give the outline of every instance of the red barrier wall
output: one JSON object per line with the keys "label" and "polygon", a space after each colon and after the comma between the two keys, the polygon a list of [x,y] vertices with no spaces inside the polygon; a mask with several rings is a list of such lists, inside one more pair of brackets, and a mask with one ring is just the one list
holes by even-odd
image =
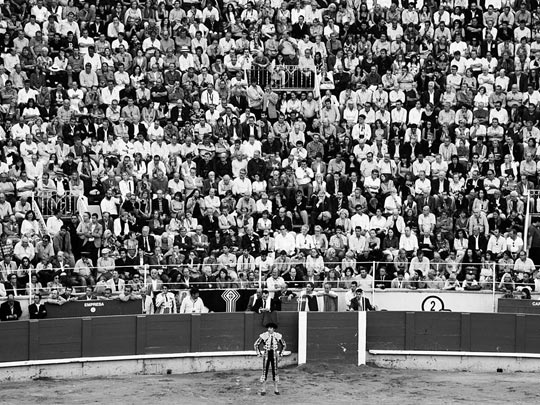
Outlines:
{"label": "red barrier wall", "polygon": [[[222,313],[195,315],[149,315],[54,319],[7,322],[0,323],[0,362],[86,357],[224,351],[238,351],[253,350],[253,344],[258,334],[264,331],[262,315],[252,313]],[[440,312],[368,312],[367,317],[367,349],[500,352],[519,353],[540,353],[540,315],[510,314],[479,314]],[[307,314],[307,361],[337,361],[356,364],[358,357],[358,314],[350,312],[342,313],[312,313]],[[277,317],[280,332],[284,335],[290,351],[298,352],[298,312],[278,312]]]}
{"label": "red barrier wall", "polygon": [[[4,322],[0,324],[0,362],[86,357],[200,352],[211,351],[238,351],[253,350],[253,344],[259,334],[265,330],[262,324],[262,316],[254,313],[220,313],[222,314],[184,315],[149,315],[53,319]],[[285,336],[289,350],[296,352],[298,339],[297,313],[283,313],[277,315],[280,332]]]}
{"label": "red barrier wall", "polygon": [[437,312],[370,312],[367,316],[367,350],[420,350],[451,351],[540,353],[540,316],[536,315],[512,314],[501,314]]}

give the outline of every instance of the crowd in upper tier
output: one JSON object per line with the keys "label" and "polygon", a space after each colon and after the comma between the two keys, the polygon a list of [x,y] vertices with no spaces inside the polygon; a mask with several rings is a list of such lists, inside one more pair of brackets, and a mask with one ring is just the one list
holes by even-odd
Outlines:
{"label": "crowd in upper tier", "polygon": [[[254,286],[260,277],[277,290],[272,279],[336,282],[361,277],[362,261],[378,261],[392,279],[427,283],[429,274],[445,281],[520,283],[533,280],[540,255],[540,222],[525,223],[526,205],[536,206],[536,199],[527,197],[538,183],[540,168],[540,73],[540,8],[537,0],[429,1],[352,0],[339,2],[313,1],[109,1],[5,0],[0,7],[0,140],[2,148],[0,167],[1,275],[6,293],[47,292],[77,285],[120,293],[121,284],[131,283],[135,291],[156,292],[161,285]],[[147,286],[132,281],[146,274]]]}

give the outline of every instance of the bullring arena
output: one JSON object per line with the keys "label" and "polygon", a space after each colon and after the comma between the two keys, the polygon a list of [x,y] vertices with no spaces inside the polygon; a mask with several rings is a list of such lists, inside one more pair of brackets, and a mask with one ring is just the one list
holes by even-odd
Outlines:
{"label": "bullring arena", "polygon": [[380,400],[390,403],[539,403],[540,339],[540,2],[533,0],[2,0],[0,6],[0,403],[169,403],[348,403]]}

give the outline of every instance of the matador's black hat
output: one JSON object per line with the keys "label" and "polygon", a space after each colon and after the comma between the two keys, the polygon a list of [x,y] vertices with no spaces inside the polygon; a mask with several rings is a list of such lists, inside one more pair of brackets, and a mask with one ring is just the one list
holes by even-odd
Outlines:
{"label": "matador's black hat", "polygon": [[265,325],[265,326],[267,329],[270,328],[277,329],[278,327],[278,325],[277,324],[273,322],[270,322]]}

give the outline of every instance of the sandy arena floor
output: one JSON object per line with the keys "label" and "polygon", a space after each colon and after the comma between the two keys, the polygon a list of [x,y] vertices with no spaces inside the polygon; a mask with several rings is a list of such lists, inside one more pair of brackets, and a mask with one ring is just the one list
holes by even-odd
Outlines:
{"label": "sandy arena floor", "polygon": [[258,396],[258,372],[238,370],[187,375],[135,376],[101,379],[65,380],[41,380],[25,383],[10,383],[0,384],[0,404],[85,404],[92,403],[115,404],[251,404],[307,404],[348,404],[352,403],[423,404],[483,403],[488,404],[540,404],[539,374],[521,373],[449,373],[425,371],[407,371],[322,364],[318,366],[293,367],[282,370],[281,396],[275,396],[269,383],[267,397]]}

